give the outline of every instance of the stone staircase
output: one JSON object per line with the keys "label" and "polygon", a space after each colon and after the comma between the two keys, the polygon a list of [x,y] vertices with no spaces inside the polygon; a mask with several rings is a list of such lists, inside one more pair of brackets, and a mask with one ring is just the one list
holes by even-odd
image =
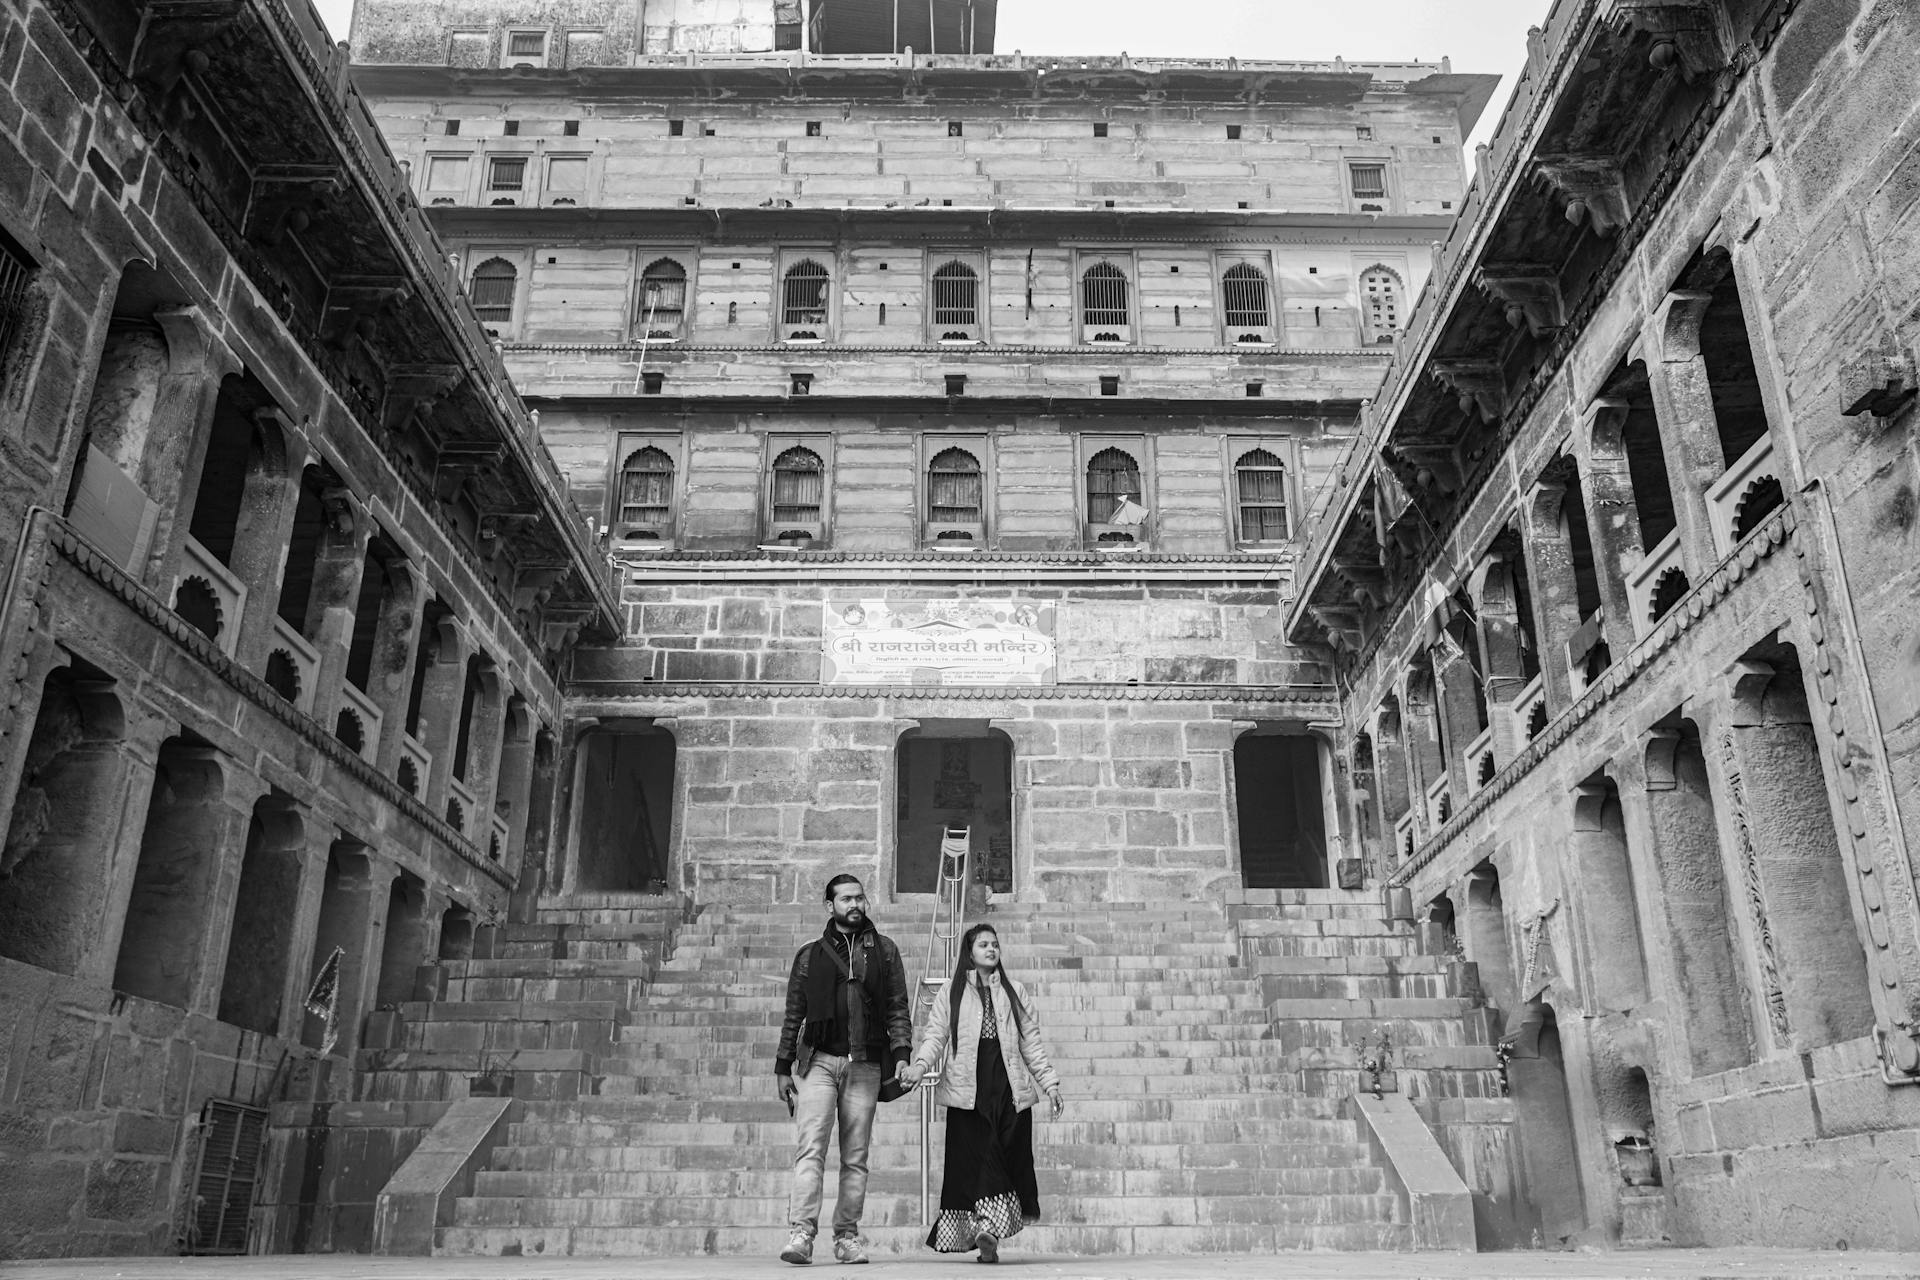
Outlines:
{"label": "stone staircase", "polygon": [[[1411,1085],[1439,1097],[1483,1092],[1492,1050],[1472,1051],[1472,1001],[1449,992],[1448,959],[1417,956],[1411,928],[1386,922],[1377,900],[1335,891],[1292,891],[1277,906],[1012,904],[994,910],[1011,970],[1031,988],[1069,1101],[1065,1118],[1036,1123],[1036,1151],[1045,1221],[1015,1242],[1021,1253],[1094,1254],[1410,1248],[1410,1228],[1347,1104],[1363,1081],[1355,1048],[1387,1021],[1398,1029]],[[597,1093],[532,1100],[439,1237],[438,1252],[459,1255],[774,1255],[783,1242],[793,1125],[773,1092],[772,1069],[788,968],[796,948],[819,933],[825,914],[812,907],[712,907],[686,927],[596,1061]],[[921,1250],[918,1100],[882,1106],[863,1229],[876,1256]],[[879,922],[901,945],[912,980],[922,976],[928,918],[894,908]],[[484,1002],[491,970],[454,994]],[[831,1216],[836,1156],[830,1154],[823,1222]],[[941,1123],[935,1118],[933,1158],[937,1193]]]}

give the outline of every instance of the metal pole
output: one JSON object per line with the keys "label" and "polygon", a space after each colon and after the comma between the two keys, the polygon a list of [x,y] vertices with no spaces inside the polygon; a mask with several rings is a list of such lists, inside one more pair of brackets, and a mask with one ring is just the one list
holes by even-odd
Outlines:
{"label": "metal pole", "polygon": [[928,0],[929,28],[929,56],[936,56],[938,51],[937,40],[937,19],[935,11],[935,0]]}

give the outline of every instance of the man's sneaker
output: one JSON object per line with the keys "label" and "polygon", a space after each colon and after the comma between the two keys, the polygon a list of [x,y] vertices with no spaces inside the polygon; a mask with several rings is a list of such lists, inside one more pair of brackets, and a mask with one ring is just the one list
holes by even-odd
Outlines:
{"label": "man's sneaker", "polygon": [[867,1264],[869,1260],[861,1240],[857,1237],[836,1238],[833,1245],[834,1256],[840,1264]]}
{"label": "man's sneaker", "polygon": [[810,1263],[813,1249],[813,1237],[804,1231],[796,1230],[791,1234],[786,1247],[779,1255],[781,1260],[795,1265],[805,1265]]}
{"label": "man's sneaker", "polygon": [[990,1232],[980,1232],[975,1239],[979,1251],[977,1262],[992,1264],[998,1262],[998,1238]]}

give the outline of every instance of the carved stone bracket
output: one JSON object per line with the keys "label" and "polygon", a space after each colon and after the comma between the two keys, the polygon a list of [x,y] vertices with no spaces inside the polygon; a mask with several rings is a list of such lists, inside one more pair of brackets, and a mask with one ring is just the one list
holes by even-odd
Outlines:
{"label": "carved stone bracket", "polygon": [[1566,220],[1576,225],[1587,223],[1600,236],[1611,236],[1625,225],[1630,215],[1620,171],[1613,159],[1570,155],[1542,155],[1535,158],[1535,172],[1538,178],[1565,199]]}
{"label": "carved stone bracket", "polygon": [[1623,458],[1625,449],[1623,433],[1630,406],[1626,401],[1608,397],[1594,399],[1583,415],[1583,430],[1590,456],[1606,458]]}
{"label": "carved stone bracket", "polygon": [[1564,304],[1556,269],[1546,264],[1489,262],[1481,266],[1476,273],[1476,284],[1503,306],[1507,323],[1516,330],[1524,324],[1536,338],[1556,331],[1565,324]]}
{"label": "carved stone bracket", "polygon": [[577,641],[580,631],[593,617],[595,609],[591,602],[550,602],[542,611],[541,637],[543,645],[550,650],[564,649]]}
{"label": "carved stone bracket", "polygon": [[1706,0],[1605,0],[1602,19],[1612,30],[1625,33],[1644,32],[1653,38],[1647,59],[1654,68],[1664,71],[1678,67],[1687,81],[1720,69],[1727,61],[1727,52],[1720,38],[1713,5]]}
{"label": "carved stone bracket", "polygon": [[1495,361],[1481,359],[1437,360],[1431,361],[1430,370],[1436,380],[1456,394],[1462,412],[1473,416],[1476,410],[1481,423],[1491,424],[1499,421],[1504,399],[1504,382]]}
{"label": "carved stone bracket", "polygon": [[1423,490],[1434,490],[1447,495],[1457,493],[1462,483],[1462,473],[1457,453],[1452,445],[1439,443],[1405,442],[1395,446],[1395,453],[1413,486]]}
{"label": "carved stone bracket", "polygon": [[301,235],[317,219],[325,215],[334,199],[346,188],[339,166],[281,164],[264,166],[254,174],[246,228],[247,234],[270,246],[280,245],[288,234]]}
{"label": "carved stone bracket", "polygon": [[1906,406],[1916,395],[1916,379],[1913,361],[1890,343],[1847,359],[1841,367],[1839,381],[1841,411],[1844,416],[1871,414],[1878,417],[1890,417]]}

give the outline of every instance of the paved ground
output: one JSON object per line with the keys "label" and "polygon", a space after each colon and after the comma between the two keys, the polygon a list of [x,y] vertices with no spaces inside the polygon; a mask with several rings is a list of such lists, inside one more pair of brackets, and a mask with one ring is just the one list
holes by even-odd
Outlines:
{"label": "paved ground", "polygon": [[[1895,1280],[1920,1280],[1920,1254],[1759,1250],[1680,1250],[1599,1254],[1548,1253],[1449,1255],[1314,1254],[1267,1256],[1087,1259],[1024,1259],[1011,1248],[1000,1267],[1035,1280]],[[336,1256],[229,1259],[112,1259],[0,1264],[5,1280],[732,1280],[736,1277],[798,1277],[806,1273],[773,1260],[734,1258],[664,1259],[382,1259]],[[852,1274],[829,1262],[813,1266],[841,1279],[946,1280],[981,1274],[969,1258],[887,1261]]]}

